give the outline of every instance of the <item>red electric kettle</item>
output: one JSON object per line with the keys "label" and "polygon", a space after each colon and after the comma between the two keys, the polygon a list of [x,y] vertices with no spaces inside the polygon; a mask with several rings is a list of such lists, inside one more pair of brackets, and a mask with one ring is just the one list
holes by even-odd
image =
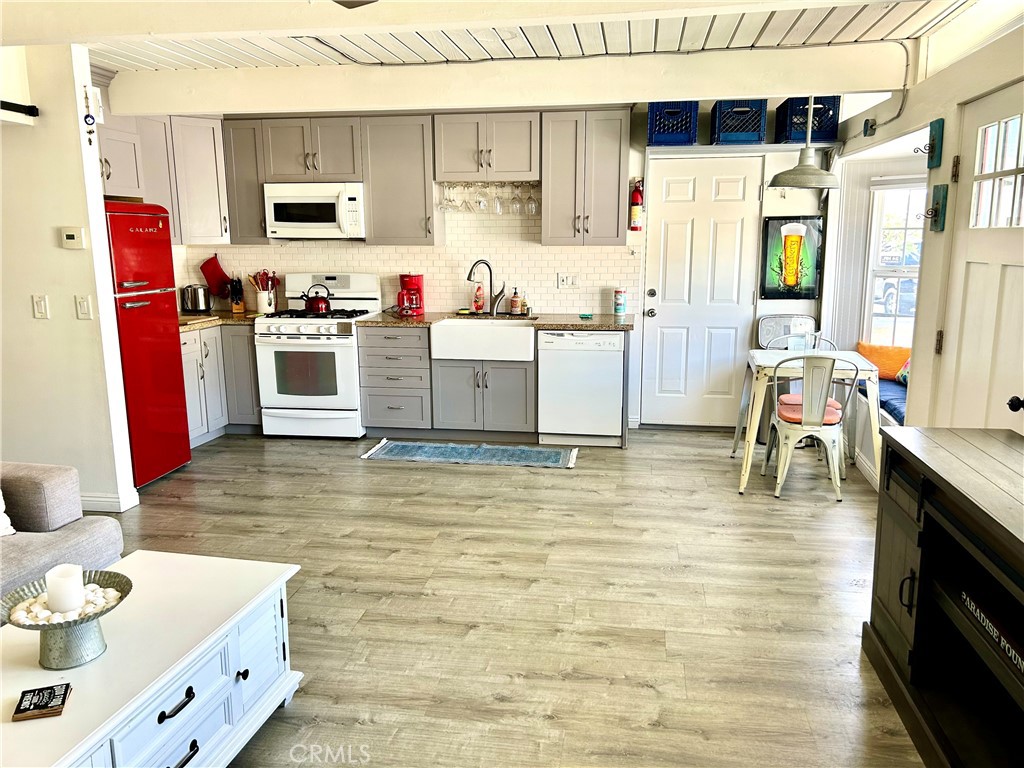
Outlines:
{"label": "red electric kettle", "polygon": [[[324,314],[329,312],[331,308],[330,303],[330,292],[326,285],[320,284],[313,284],[306,292],[301,294],[299,298],[303,299],[305,303],[305,311],[317,314]],[[323,297],[318,293],[309,294],[313,289],[321,286],[327,294]]]}

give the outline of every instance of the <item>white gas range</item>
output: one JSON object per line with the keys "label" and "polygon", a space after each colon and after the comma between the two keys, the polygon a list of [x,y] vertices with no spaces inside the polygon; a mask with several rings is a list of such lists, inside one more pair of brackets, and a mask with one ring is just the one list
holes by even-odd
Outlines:
{"label": "white gas range", "polygon": [[[361,437],[365,434],[360,413],[358,357],[354,319],[375,317],[382,309],[380,282],[378,275],[357,273],[312,274],[287,274],[284,283],[287,310],[258,317],[255,321],[255,343],[264,435]],[[306,312],[304,294],[329,295],[329,312]]]}

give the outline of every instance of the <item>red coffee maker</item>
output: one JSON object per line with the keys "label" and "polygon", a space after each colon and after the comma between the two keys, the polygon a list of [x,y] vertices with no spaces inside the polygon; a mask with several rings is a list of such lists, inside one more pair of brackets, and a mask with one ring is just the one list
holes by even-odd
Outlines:
{"label": "red coffee maker", "polygon": [[424,312],[423,287],[423,274],[400,274],[400,290],[397,297],[398,313],[404,317],[415,317],[422,316]]}

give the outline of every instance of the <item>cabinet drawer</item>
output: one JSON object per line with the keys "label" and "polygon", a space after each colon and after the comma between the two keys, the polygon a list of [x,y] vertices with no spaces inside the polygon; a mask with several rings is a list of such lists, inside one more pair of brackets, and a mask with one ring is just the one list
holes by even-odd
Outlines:
{"label": "cabinet drawer", "polygon": [[430,428],[432,424],[430,391],[426,389],[392,389],[364,388],[361,392],[364,425],[378,427]]}
{"label": "cabinet drawer", "polygon": [[370,327],[357,329],[359,344],[372,347],[392,348],[396,347],[405,348],[427,348],[429,344],[429,329],[425,327],[421,328],[393,327]]}
{"label": "cabinet drawer", "polygon": [[171,684],[166,687],[113,737],[115,760],[116,765],[137,765],[140,757],[154,746],[172,739],[177,741],[196,713],[230,690],[235,670],[231,669],[230,641],[226,639],[219,647],[194,665]]}
{"label": "cabinet drawer", "polygon": [[416,389],[428,389],[430,385],[430,368],[361,368],[360,373],[360,384],[364,387]]}
{"label": "cabinet drawer", "polygon": [[200,331],[189,331],[180,334],[181,344],[182,353],[198,350],[200,345]]}
{"label": "cabinet drawer", "polygon": [[[233,726],[234,720],[231,697],[227,695],[201,715],[188,723],[188,727],[184,729],[162,748],[158,749],[144,764],[158,768],[166,768],[186,764],[197,766],[206,766],[212,764],[203,758],[218,751]],[[129,765],[137,765],[140,763],[129,763]]]}
{"label": "cabinet drawer", "polygon": [[359,347],[359,361],[361,367],[414,368],[429,368],[430,363],[428,350],[420,348],[393,348]]}

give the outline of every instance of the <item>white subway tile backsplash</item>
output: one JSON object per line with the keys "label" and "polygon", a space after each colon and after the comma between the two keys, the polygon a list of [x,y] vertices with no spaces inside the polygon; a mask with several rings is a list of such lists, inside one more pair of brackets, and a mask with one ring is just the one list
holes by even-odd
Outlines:
{"label": "white subway tile backsplash", "polygon": [[[290,241],[272,245],[187,246],[185,258],[175,258],[176,280],[179,285],[204,281],[198,267],[215,252],[228,274],[243,276],[264,268],[279,273],[337,271],[377,273],[381,276],[385,307],[396,301],[399,272],[420,272],[424,274],[427,311],[450,311],[471,305],[473,285],[465,280],[468,267],[478,258],[488,259],[493,266],[498,287],[505,280],[509,297],[514,286],[526,293],[535,311],[552,313],[611,312],[614,288],[622,287],[627,290],[627,307],[633,312],[639,305],[639,284],[643,259],[640,245],[593,247],[553,247],[540,245],[540,219],[536,217],[451,212],[446,215],[446,246],[370,246],[358,241]],[[578,288],[558,290],[557,274],[561,272],[579,275]],[[255,305],[255,299],[246,281],[246,303]]]}

